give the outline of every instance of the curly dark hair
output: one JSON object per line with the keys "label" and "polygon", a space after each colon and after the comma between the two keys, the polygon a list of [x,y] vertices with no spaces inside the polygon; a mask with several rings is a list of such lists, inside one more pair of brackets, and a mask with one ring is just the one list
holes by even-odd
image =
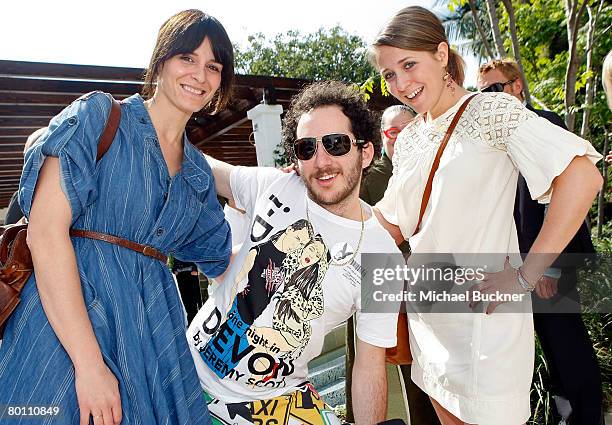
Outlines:
{"label": "curly dark hair", "polygon": [[282,136],[284,149],[289,161],[298,164],[293,149],[293,144],[295,140],[298,123],[302,115],[311,111],[315,108],[334,105],[340,107],[351,123],[351,130],[357,140],[364,140],[372,143],[374,150],[374,157],[371,164],[362,172],[364,176],[372,165],[381,155],[382,144],[379,129],[379,124],[375,114],[369,110],[359,90],[344,83],[336,81],[327,81],[323,82],[316,82],[308,86],[292,99],[291,105],[283,120]]}

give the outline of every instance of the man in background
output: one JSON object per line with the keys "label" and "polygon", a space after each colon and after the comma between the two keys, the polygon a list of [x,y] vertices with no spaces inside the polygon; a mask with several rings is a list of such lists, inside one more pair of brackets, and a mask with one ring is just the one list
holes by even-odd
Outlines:
{"label": "man in background", "polygon": [[382,157],[373,164],[368,174],[363,177],[360,193],[360,198],[371,205],[375,205],[383,196],[393,171],[392,160],[394,152],[394,145],[399,134],[409,122],[413,120],[415,115],[406,105],[394,105],[387,108],[383,113],[381,119],[381,137],[383,144],[383,150]]}

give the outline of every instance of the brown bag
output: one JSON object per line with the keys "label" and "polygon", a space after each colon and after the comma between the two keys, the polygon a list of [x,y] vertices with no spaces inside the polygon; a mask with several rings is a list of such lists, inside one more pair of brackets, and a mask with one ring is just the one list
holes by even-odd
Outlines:
{"label": "brown bag", "polygon": [[[2,337],[5,323],[20,302],[20,294],[33,270],[32,257],[26,242],[27,232],[27,224],[15,224],[11,225],[0,226],[0,340]],[[112,143],[119,125],[121,114],[120,105],[111,95],[107,95],[111,101],[111,110],[104,129],[99,140],[96,161],[100,160],[108,150]]]}
{"label": "brown bag", "polygon": [[[419,232],[422,219],[430,198],[432,188],[433,178],[438,168],[442,154],[461,116],[469,103],[477,94],[474,94],[467,98],[457,111],[451,123],[448,128],[436,154],[423,195],[420,207],[419,219],[413,235]],[[407,312],[400,312],[398,316],[397,329],[397,346],[386,349],[386,362],[397,365],[407,365],[412,363],[412,358],[409,341],[408,324]]]}

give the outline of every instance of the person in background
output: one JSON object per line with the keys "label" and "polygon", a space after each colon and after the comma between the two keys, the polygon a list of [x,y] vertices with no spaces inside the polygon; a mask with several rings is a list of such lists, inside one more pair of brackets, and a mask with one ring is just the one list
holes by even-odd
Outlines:
{"label": "person in background", "polygon": [[383,196],[390,178],[393,170],[392,161],[394,150],[394,144],[399,134],[404,128],[415,116],[413,112],[406,105],[394,105],[385,109],[381,118],[381,136],[383,143],[383,150],[381,158],[374,163],[368,174],[363,177],[360,193],[360,198],[371,205],[375,205]]}
{"label": "person in background", "polygon": [[218,276],[226,270],[231,254],[231,234],[215,192],[211,170],[201,152],[188,141],[184,129],[191,115],[207,107],[220,111],[229,101],[234,78],[233,47],[224,28],[216,19],[196,9],[176,13],[161,26],[146,77],[142,95],[136,94],[121,102],[121,120],[113,142],[104,156],[96,162],[98,141],[112,107],[109,97],[98,91],[82,96],[52,119],[43,138],[27,151],[19,192],[19,202],[28,220],[28,242],[35,271],[21,292],[21,302],[8,319],[0,352],[0,424],[13,422],[9,406],[58,406],[60,416],[45,418],[49,423],[106,425],[113,424],[211,424],[185,334],[186,324],[176,284],[166,263],[168,253],[183,261],[195,262],[205,275]]}
{"label": "person in background", "polygon": [[[24,216],[18,201],[18,195],[19,191],[17,190],[13,195],[10,200],[5,217],[4,223],[5,225],[14,224],[21,220]],[[47,131],[47,126],[39,129],[34,132],[27,138],[23,151],[24,155],[29,148]]]}
{"label": "person in background", "polygon": [[[442,23],[433,12],[418,6],[409,6],[396,13],[375,38],[370,51],[373,64],[385,80],[391,94],[420,114],[401,133],[395,145],[393,175],[384,196],[375,209],[379,219],[398,243],[408,238],[412,250],[411,259],[419,254],[501,253],[487,260],[487,273],[481,281],[470,286],[469,293],[514,295],[523,302],[508,304],[495,296],[482,305],[483,311],[470,311],[476,307],[473,301],[462,307],[464,313],[434,314],[408,311],[410,346],[413,358],[411,375],[416,384],[430,396],[442,424],[523,425],[530,416],[530,396],[535,346],[529,293],[539,284],[542,275],[579,229],[602,183],[602,178],[594,163],[602,158],[590,143],[536,115],[515,98],[505,93],[470,93],[462,87],[464,61],[450,48]],[[550,203],[545,222],[522,266],[515,224],[512,213],[519,170],[525,177],[533,197],[544,203]],[[457,125],[440,157],[440,165],[431,181],[431,196],[419,224],[421,202],[435,158],[445,134],[456,116]],[[466,110],[457,115],[462,105]]]}
{"label": "person in background", "polygon": [[[556,305],[564,296],[579,299],[577,288],[577,272],[574,266],[553,264],[543,275],[532,296],[534,311],[534,327],[547,360],[557,407],[557,411],[563,420],[582,425],[599,425],[603,419],[602,410],[603,397],[600,372],[592,343],[579,312],[573,313],[568,311],[558,312],[547,311],[547,305]],[[524,101],[523,86],[518,65],[514,59],[492,60],[480,66],[478,76],[478,88],[483,92],[503,92],[514,96],[530,110],[561,128],[566,129],[563,119],[553,112],[536,109]],[[547,206],[533,199],[524,175],[519,174],[514,209],[514,215],[521,253],[529,252],[543,225]],[[590,254],[595,252],[586,223],[584,221],[563,252],[569,254],[575,253]],[[551,139],[549,144],[554,145],[557,140]]]}

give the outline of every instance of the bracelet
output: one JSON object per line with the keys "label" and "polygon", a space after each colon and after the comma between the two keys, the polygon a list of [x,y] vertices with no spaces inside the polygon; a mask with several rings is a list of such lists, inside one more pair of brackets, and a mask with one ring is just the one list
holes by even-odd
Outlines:
{"label": "bracelet", "polygon": [[521,267],[517,268],[516,271],[518,284],[527,292],[531,292],[535,289],[535,285],[531,285],[523,275]]}

